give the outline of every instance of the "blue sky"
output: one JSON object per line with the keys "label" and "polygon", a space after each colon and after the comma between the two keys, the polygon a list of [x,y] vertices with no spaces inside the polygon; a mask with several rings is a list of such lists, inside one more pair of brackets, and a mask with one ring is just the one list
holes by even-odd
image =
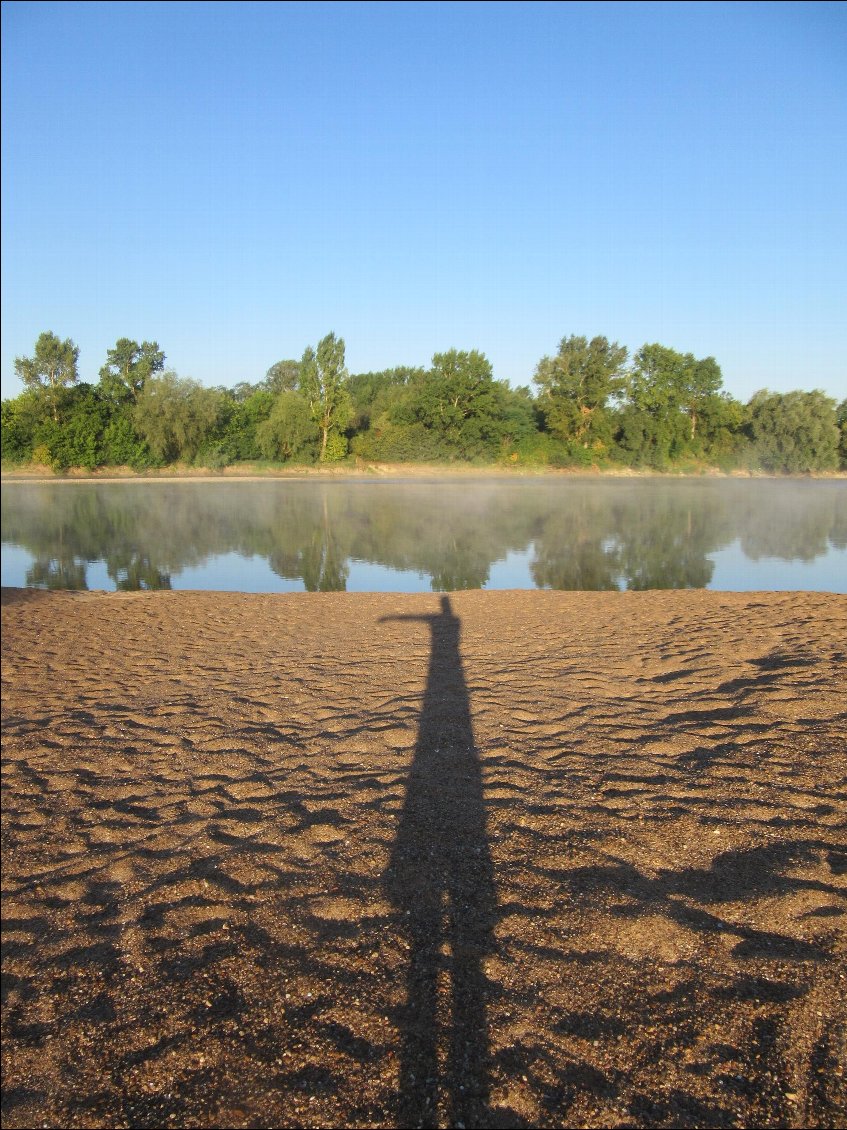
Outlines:
{"label": "blue sky", "polygon": [[5,3],[2,8],[2,395],[18,395],[14,363],[46,328],[80,345],[80,377],[93,381],[117,337],[158,340],[170,367],[210,385],[259,380],[276,359],[297,356],[331,329],[345,338],[351,372],[428,362],[433,352],[453,347],[485,351],[498,378],[529,384],[537,361],[569,333],[609,336],[634,350],[649,340],[718,359],[727,389],[745,400],[757,389],[821,388],[840,399],[847,395],[847,10],[845,4],[185,4]]}

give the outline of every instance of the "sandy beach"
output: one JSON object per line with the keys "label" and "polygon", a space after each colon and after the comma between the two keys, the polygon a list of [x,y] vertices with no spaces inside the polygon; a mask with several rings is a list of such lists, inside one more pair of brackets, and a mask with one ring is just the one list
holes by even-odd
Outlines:
{"label": "sandy beach", "polygon": [[640,593],[488,592],[419,595],[155,593],[100,594],[3,589],[3,1126],[314,1126],[840,1126],[847,1120],[847,597],[823,594],[674,591]]}

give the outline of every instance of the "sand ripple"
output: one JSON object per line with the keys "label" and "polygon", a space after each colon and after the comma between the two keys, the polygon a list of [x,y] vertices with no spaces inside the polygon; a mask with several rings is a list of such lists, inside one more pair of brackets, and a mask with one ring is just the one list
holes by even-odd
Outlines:
{"label": "sand ripple", "polygon": [[847,978],[844,959],[847,916],[847,600],[818,594],[639,593],[456,593],[451,599],[461,659],[435,683],[430,661],[442,615],[436,595],[43,594],[3,591],[3,812],[4,1126],[419,1125],[838,1125],[847,1120]]}

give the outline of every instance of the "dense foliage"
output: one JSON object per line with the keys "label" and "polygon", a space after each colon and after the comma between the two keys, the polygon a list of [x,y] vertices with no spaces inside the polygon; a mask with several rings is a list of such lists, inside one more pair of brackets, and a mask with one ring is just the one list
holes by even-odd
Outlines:
{"label": "dense foliage", "polygon": [[345,341],[331,332],[296,360],[276,361],[261,382],[210,389],[164,368],[166,356],[157,343],[121,338],[108,352],[96,385],[78,381],[79,348],[49,332],[39,335],[32,357],[16,358],[15,367],[26,388],[20,396],[2,403],[2,452],[5,465],[40,463],[56,468],[127,465],[137,470],[177,463],[216,469],[241,462],[336,462],[350,456],[367,461],[445,461],[586,467],[620,465],[663,469],[708,466],[794,473],[847,468],[847,399],[839,405],[819,391],[778,394],[761,390],[745,405],[724,391],[718,361],[647,342],[631,358],[626,347],[602,337],[563,337],[555,354],[540,359],[534,377],[537,393],[497,380],[484,353],[454,349],[434,354],[429,368],[407,367],[350,375],[345,365]]}

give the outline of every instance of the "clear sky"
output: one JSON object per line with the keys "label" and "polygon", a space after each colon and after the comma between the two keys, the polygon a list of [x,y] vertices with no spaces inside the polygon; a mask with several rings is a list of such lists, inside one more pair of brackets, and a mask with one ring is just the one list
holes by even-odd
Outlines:
{"label": "clear sky", "polygon": [[498,378],[529,384],[538,360],[568,334],[602,334],[634,349],[652,340],[721,363],[726,389],[745,400],[757,389],[821,388],[841,400],[847,386],[847,4],[473,4],[4,3],[2,11],[2,393],[17,396],[14,357],[31,354],[37,334],[48,329],[80,345],[80,378],[93,381],[117,337],[158,340],[170,367],[210,385],[260,380],[273,361],[300,354],[331,329],[345,338],[350,372],[428,362],[433,352],[453,347],[485,351]]}

